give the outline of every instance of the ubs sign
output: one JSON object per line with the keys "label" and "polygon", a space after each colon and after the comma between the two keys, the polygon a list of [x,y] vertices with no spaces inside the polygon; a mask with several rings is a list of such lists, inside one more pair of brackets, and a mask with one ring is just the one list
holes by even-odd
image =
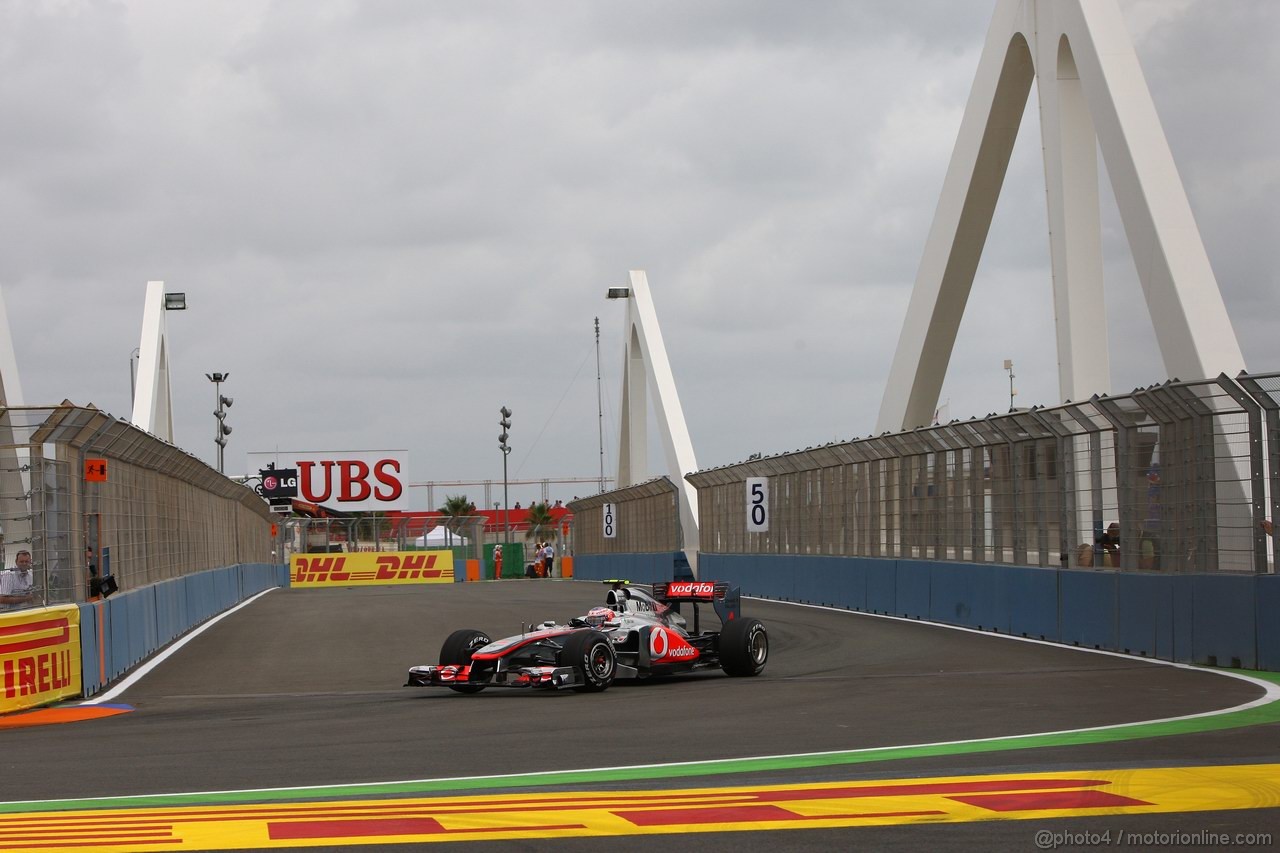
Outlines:
{"label": "ubs sign", "polygon": [[408,509],[408,499],[404,479],[407,466],[407,450],[387,451],[275,452],[248,453],[251,468],[265,469],[274,462],[277,475],[296,468],[297,498],[344,511],[383,511]]}

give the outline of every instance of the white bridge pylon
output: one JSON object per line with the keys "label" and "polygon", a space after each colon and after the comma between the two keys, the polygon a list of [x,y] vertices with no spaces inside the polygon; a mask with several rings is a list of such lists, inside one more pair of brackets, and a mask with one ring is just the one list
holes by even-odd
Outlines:
{"label": "white bridge pylon", "polygon": [[1107,333],[1099,319],[1103,290],[1097,151],[1101,149],[1168,377],[1190,380],[1240,372],[1244,360],[1132,44],[1114,0],[998,0],[918,273],[882,402],[877,433],[930,425],[1033,80],[1038,85],[1061,398],[1079,401],[1111,390]]}
{"label": "white bridge pylon", "polygon": [[136,388],[131,421],[137,427],[173,444],[174,438],[165,302],[164,281],[152,281],[147,284],[143,315]]}
{"label": "white bridge pylon", "polygon": [[17,431],[8,409],[25,405],[6,304],[0,291],[0,495],[8,499],[0,509],[0,556],[7,567],[18,550],[31,548],[31,533],[29,451],[25,446],[26,436]]}
{"label": "white bridge pylon", "polygon": [[648,480],[648,390],[653,391],[656,418],[665,456],[665,472],[680,491],[679,510],[685,553],[696,576],[699,543],[697,490],[684,479],[684,473],[697,470],[696,460],[650,292],[645,271],[632,270],[627,300],[620,422],[620,431],[616,488],[622,488]]}

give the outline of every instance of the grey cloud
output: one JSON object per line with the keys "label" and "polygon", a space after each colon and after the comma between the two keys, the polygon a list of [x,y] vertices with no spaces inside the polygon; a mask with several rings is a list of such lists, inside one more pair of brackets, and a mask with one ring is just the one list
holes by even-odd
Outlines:
{"label": "grey cloud", "polygon": [[[518,411],[513,464],[526,476],[593,475],[598,465],[591,317],[600,316],[607,428],[615,430],[622,313],[601,295],[633,268],[647,268],[700,465],[870,433],[991,11],[991,2],[751,3],[556,4],[278,3],[86,4],[74,15],[14,3],[0,12],[0,111],[26,119],[0,143],[0,223],[9,237],[0,270],[29,399],[85,400],[128,414],[127,355],[137,344],[143,282],[156,277],[189,294],[190,311],[170,318],[179,443],[210,459],[208,370],[232,372],[233,466],[247,449],[409,446],[414,480],[500,477],[494,413],[504,401]],[[1249,363],[1273,368],[1277,159],[1274,153],[1277,13],[1264,3],[1142,5],[1121,5],[1138,24],[1137,49]],[[1057,397],[1045,208],[1034,94],[943,391],[957,418],[1008,406],[1004,358],[1016,359],[1020,404],[1052,402]],[[1159,380],[1161,367],[1117,216],[1104,208],[1109,293],[1098,320],[1110,320],[1117,389]]]}

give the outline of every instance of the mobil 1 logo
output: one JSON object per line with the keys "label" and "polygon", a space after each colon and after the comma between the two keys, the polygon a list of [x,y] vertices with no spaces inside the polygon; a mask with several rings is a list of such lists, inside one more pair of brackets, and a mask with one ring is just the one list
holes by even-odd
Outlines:
{"label": "mobil 1 logo", "polygon": [[746,532],[767,532],[769,528],[769,507],[768,478],[764,477],[746,478]]}
{"label": "mobil 1 logo", "polygon": [[606,503],[603,505],[602,524],[602,530],[603,538],[610,539],[616,538],[617,534],[617,529],[615,509],[615,505],[611,503]]}

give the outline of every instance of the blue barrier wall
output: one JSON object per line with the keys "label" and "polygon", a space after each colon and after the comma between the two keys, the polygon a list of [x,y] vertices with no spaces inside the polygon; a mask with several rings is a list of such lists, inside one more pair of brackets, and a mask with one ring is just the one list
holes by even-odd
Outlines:
{"label": "blue barrier wall", "polygon": [[638,583],[650,584],[656,581],[671,580],[675,559],[684,557],[682,552],[662,552],[655,553],[574,556],[573,577],[579,580],[605,580],[619,578]]}
{"label": "blue barrier wall", "polygon": [[122,591],[104,600],[80,605],[82,672],[85,697],[91,696],[167,644],[213,616],[266,589],[289,586],[288,566],[272,564],[246,564],[210,570],[162,582],[138,589]]}
{"label": "blue barrier wall", "polygon": [[[1173,661],[1280,671],[1280,575],[1179,574],[1175,575],[951,563],[943,561],[780,555],[728,555],[700,554],[699,577],[735,583],[747,595],[898,616]],[[624,578],[643,583],[671,579],[672,554],[584,555],[575,558],[575,577],[591,579]]]}
{"label": "blue barrier wall", "polygon": [[1255,623],[1257,627],[1258,669],[1280,670],[1280,575],[1266,575],[1256,577],[1256,595]]}

